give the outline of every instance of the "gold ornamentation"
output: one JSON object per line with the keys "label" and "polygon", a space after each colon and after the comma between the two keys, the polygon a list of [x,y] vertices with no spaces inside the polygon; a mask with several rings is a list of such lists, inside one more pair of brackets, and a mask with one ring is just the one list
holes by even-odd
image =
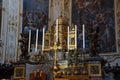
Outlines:
{"label": "gold ornamentation", "polygon": [[14,79],[24,79],[25,77],[25,66],[16,66],[14,70]]}
{"label": "gold ornamentation", "polygon": [[88,71],[90,76],[102,76],[101,65],[102,64],[89,64],[88,67],[89,71]]}

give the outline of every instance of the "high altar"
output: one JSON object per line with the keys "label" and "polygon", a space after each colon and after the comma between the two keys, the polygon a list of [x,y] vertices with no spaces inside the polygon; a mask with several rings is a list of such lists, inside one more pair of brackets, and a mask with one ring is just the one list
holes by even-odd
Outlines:
{"label": "high altar", "polygon": [[[98,49],[94,48],[98,46],[91,46],[92,56],[91,55],[88,57],[84,57],[86,56],[85,45],[85,27],[83,24],[83,29],[82,33],[83,37],[83,49],[78,51],[77,46],[77,25],[75,25],[69,26],[67,21],[62,15],[58,17],[53,25],[53,26],[48,28],[48,31],[45,32],[43,42],[44,45],[42,46],[43,54],[46,53],[51,54],[53,55],[51,61],[52,59],[54,64],[53,67],[53,76],[54,80],[88,80],[97,80],[95,79],[103,80],[103,73],[102,75],[103,67],[103,62],[104,60],[98,55],[97,50]],[[95,36],[97,35],[97,32],[95,30],[96,34],[95,34],[91,36]],[[93,45],[95,45],[95,43],[90,43]]]}
{"label": "high altar", "polygon": [[[40,53],[37,52],[33,53],[32,52],[29,53],[29,49],[30,51],[29,45],[33,45],[31,44],[29,44],[30,42],[30,36],[31,32],[29,30],[29,37],[25,37],[24,41],[25,40],[28,40],[28,54],[34,54],[33,56],[25,55],[20,55],[22,56],[20,60],[20,62],[31,63],[35,63],[40,64],[38,69],[30,73],[27,73],[29,77],[30,80],[38,78],[37,79],[45,78],[43,79],[46,80],[46,79],[44,76],[51,76],[48,78],[56,80],[82,80],[97,80],[95,79],[103,80],[103,68],[104,62],[103,58],[100,57],[97,48],[97,39],[98,34],[97,29],[92,32],[91,32],[87,35],[85,35],[85,25],[83,25],[82,34],[83,42],[83,48],[80,50],[77,49],[77,25],[75,25],[69,26],[67,21],[66,18],[61,15],[55,20],[54,24],[50,27],[49,26],[47,31],[45,31],[44,27],[43,29],[42,48]],[[90,55],[86,54],[85,41],[85,36],[88,36],[90,40]],[[37,39],[37,35],[38,35],[36,30],[36,41]],[[29,67],[28,65],[28,68],[26,68],[26,71],[30,71],[28,70],[27,70]],[[40,74],[45,74],[42,76],[42,75],[40,77]],[[26,50],[25,48],[23,51],[23,53],[25,49]],[[35,50],[37,51],[36,48]],[[37,66],[36,64],[35,66]],[[21,43],[21,40],[20,41]]]}
{"label": "high altar", "polygon": [[[46,79],[46,75],[48,80],[52,79],[59,80],[79,80],[83,79],[90,80],[94,80],[103,79],[104,73],[107,72],[111,72],[114,74],[114,78],[119,79],[119,69],[118,62],[115,67],[111,62],[112,62],[119,58],[120,37],[119,33],[120,31],[119,27],[120,1],[118,0],[109,0],[111,1],[103,0],[1,0],[0,3],[1,22],[0,33],[0,63],[1,61],[0,70],[1,71],[0,78],[6,77],[4,75],[10,76],[14,74],[14,79],[24,79],[29,80],[29,77],[31,80],[36,79]],[[107,60],[113,67],[109,65],[104,65],[104,60],[100,56]],[[98,36],[101,41],[100,43],[100,47],[97,46]],[[90,49],[88,53],[88,48]],[[101,53],[99,57],[99,52]],[[98,51],[98,47],[100,51]]]}
{"label": "high altar", "polygon": [[[31,39],[31,35],[32,31],[30,29],[29,32],[29,36],[22,34],[21,35],[23,39],[19,40],[19,42],[25,43],[20,47],[26,47],[22,49],[23,54],[22,52],[20,59],[20,62],[31,63],[38,63],[41,65],[43,65],[38,69],[40,70],[36,70],[30,73],[29,74],[29,78],[30,80],[35,79],[40,79],[44,78],[44,80],[46,80],[46,78],[44,76],[48,76],[51,74],[52,74],[50,78],[56,80],[96,80],[96,79],[103,80],[103,71],[104,59],[99,56],[99,52],[97,48],[98,46],[97,42],[98,40],[98,29],[93,29],[91,28],[88,34],[88,35],[85,35],[85,26],[83,23],[82,30],[82,39],[83,46],[82,44],[82,49],[78,50],[77,47],[77,25],[75,25],[69,26],[67,21],[65,17],[61,15],[55,20],[55,21],[53,25],[49,27],[48,28],[47,32],[43,26],[43,34],[41,50],[42,51],[38,52],[38,47],[37,43],[38,37],[38,28],[36,31],[36,39],[35,48],[35,52],[32,52],[30,51],[32,47],[29,47],[33,45]],[[90,55],[86,54],[85,42],[85,38],[86,36],[89,38],[90,51]],[[53,67],[49,69],[51,70],[48,70],[48,66],[45,65],[49,65],[49,64]],[[39,74],[45,74],[42,77],[42,75]],[[33,24],[32,22],[31,24]],[[28,71],[27,69],[26,71]],[[25,46],[26,45],[28,46]],[[42,70],[42,73],[41,72]]]}

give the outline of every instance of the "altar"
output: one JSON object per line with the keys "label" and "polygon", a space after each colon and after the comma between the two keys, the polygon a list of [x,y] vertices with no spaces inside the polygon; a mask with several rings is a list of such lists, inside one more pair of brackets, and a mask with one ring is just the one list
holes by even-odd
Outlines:
{"label": "altar", "polygon": [[[25,51],[23,50],[24,53],[26,53],[26,55],[21,55],[21,61],[25,61],[26,65],[25,66],[26,72],[25,79],[28,80],[32,80],[37,79],[37,80],[41,79],[45,80],[83,80],[94,80],[98,79],[103,80],[103,63],[104,60],[99,56],[97,48],[97,37],[98,35],[97,30],[93,30],[93,31],[90,35],[89,40],[90,38],[90,46],[91,52],[90,50],[90,55],[86,57],[87,54],[85,46],[85,36],[86,38],[85,31],[85,26],[83,23],[82,28],[82,39],[83,46],[82,44],[82,49],[78,50],[77,47],[77,25],[75,25],[69,26],[67,20],[62,15],[58,17],[55,22],[50,28],[49,26],[47,31],[46,32],[43,26],[43,33],[42,44],[40,47],[38,44],[38,30],[36,30],[36,41],[34,45],[35,46],[34,49],[35,48],[34,52],[31,52],[31,50],[33,50],[33,47],[31,43],[31,32],[29,29],[29,34],[26,38],[27,45]],[[26,50],[27,48],[27,52]],[[44,76],[44,79],[43,78]]]}

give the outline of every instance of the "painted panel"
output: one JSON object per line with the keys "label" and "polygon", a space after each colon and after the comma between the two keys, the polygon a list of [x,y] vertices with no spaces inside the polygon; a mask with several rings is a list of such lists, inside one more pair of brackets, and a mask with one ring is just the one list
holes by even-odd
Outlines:
{"label": "painted panel", "polygon": [[29,35],[29,30],[31,30],[31,44],[36,44],[36,33],[38,28],[38,45],[41,44],[42,44],[42,31],[44,26],[46,31],[48,27],[48,20],[49,6],[49,0],[23,0],[23,25],[22,32],[25,34]]}
{"label": "painted panel", "polygon": [[[115,53],[116,51],[116,41],[115,28],[115,24],[114,7],[114,0],[108,0],[110,1],[106,0],[72,0],[72,22],[73,24],[77,24],[78,26],[78,48],[82,48],[82,26],[84,23],[86,31],[85,33],[87,36],[88,30],[89,28],[93,28],[94,29],[98,28],[99,30],[100,47],[99,50],[100,48],[101,53]],[[85,45],[87,50],[89,50],[89,41],[86,36],[86,40],[85,41],[86,45]]]}

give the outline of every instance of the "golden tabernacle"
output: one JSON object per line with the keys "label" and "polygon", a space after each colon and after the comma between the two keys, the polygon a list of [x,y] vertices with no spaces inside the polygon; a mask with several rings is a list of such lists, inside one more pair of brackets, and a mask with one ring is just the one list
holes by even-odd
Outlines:
{"label": "golden tabernacle", "polygon": [[69,61],[70,57],[69,55],[71,52],[73,56],[77,49],[77,26],[75,25],[69,26],[67,20],[66,21],[65,17],[61,16],[59,17],[58,17],[53,25],[54,26],[48,27],[48,31],[45,33],[44,38],[44,45],[43,52],[53,51],[54,55],[53,58],[54,56],[54,68],[53,72],[54,80],[61,80],[78,79],[86,79],[88,80],[88,75],[87,66],[82,63],[78,65],[69,62],[71,61]]}
{"label": "golden tabernacle", "polygon": [[67,51],[67,34],[68,34],[67,30],[68,24],[65,18],[61,16],[59,17],[58,18],[53,25],[54,26],[49,27],[46,33],[45,32],[44,42],[45,40],[44,45],[45,43],[44,47],[44,51],[47,51],[52,49],[52,48],[55,44],[56,41],[58,49],[62,50],[60,49],[66,49]]}

